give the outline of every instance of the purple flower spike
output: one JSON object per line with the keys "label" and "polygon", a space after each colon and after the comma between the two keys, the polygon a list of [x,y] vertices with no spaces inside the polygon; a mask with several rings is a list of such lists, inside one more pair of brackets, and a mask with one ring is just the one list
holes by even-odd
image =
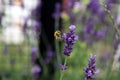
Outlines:
{"label": "purple flower spike", "polygon": [[96,67],[96,63],[95,65],[96,59],[96,55],[92,56],[94,55],[90,54],[90,59],[89,60],[88,67],[86,67],[84,68],[85,76],[87,80],[93,80],[91,79],[95,78],[95,74],[98,74],[99,72],[98,68],[97,70]]}
{"label": "purple flower spike", "polygon": [[77,28],[73,25],[72,24],[69,28],[70,30],[68,33],[64,33],[62,36],[62,37],[65,42],[64,53],[63,51],[64,55],[69,56],[70,56],[71,52],[72,52],[73,46],[76,40],[78,40],[78,36],[76,35],[75,34],[75,28]]}
{"label": "purple flower spike", "polygon": [[102,39],[106,36],[107,30],[108,29],[102,29],[104,30],[100,30],[96,32],[96,39],[98,40]]}
{"label": "purple flower spike", "polygon": [[42,68],[38,66],[34,66],[32,69],[32,73],[34,77],[38,77],[41,71],[43,71],[40,69]]}
{"label": "purple flower spike", "polygon": [[31,50],[31,61],[34,63],[37,58],[37,51],[38,51],[36,47],[32,47]]}
{"label": "purple flower spike", "polygon": [[31,52],[33,54],[37,53],[37,48],[36,47],[32,47]]}
{"label": "purple flower spike", "polygon": [[100,13],[99,12],[101,8],[100,1],[99,0],[93,1],[95,0],[90,0],[89,5],[88,3],[87,8],[94,14]]}

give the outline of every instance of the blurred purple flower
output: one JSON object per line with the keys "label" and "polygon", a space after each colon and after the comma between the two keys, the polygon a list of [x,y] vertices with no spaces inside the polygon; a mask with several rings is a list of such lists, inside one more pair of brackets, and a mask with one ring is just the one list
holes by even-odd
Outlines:
{"label": "blurred purple flower", "polygon": [[103,39],[105,36],[107,32],[107,28],[102,29],[97,31],[96,32],[95,36],[97,40]]}
{"label": "blurred purple flower", "polygon": [[94,32],[94,24],[95,22],[93,18],[92,18],[90,19],[89,19],[86,25],[87,25],[84,29],[84,33],[87,34],[94,34],[95,30]]}
{"label": "blurred purple flower", "polygon": [[68,14],[70,18],[70,22],[71,24],[75,24],[76,19],[75,15],[71,10]]}
{"label": "blurred purple flower", "polygon": [[53,51],[51,50],[50,49],[47,53],[47,57],[52,57],[53,55]]}
{"label": "blurred purple flower", "polygon": [[41,26],[41,23],[39,21],[35,20],[33,24],[34,30],[38,33]]}
{"label": "blurred purple flower", "polygon": [[27,27],[27,25],[28,17],[24,17],[24,21],[23,28],[22,28],[24,33],[26,33]]}
{"label": "blurred purple flower", "polygon": [[54,54],[53,50],[50,48],[48,48],[45,60],[45,63],[48,64],[51,60]]}
{"label": "blurred purple flower", "polygon": [[94,14],[98,14],[99,12],[101,7],[100,2],[99,0],[90,0],[89,4],[87,5],[87,9],[88,9]]}
{"label": "blurred purple flower", "polygon": [[35,34],[35,39],[37,39],[38,41],[39,37],[39,36],[41,32],[41,25],[40,21],[35,20],[32,25],[33,30]]}
{"label": "blurred purple flower", "polygon": [[36,20],[39,20],[41,14],[40,14],[42,3],[43,2],[39,1],[35,9],[32,10],[32,18]]}
{"label": "blurred purple flower", "polygon": [[38,47],[32,47],[31,52],[32,54],[36,54],[38,49],[36,48]]}
{"label": "blurred purple flower", "polygon": [[110,11],[112,8],[112,4],[116,1],[114,0],[106,0],[106,2],[105,2],[107,6],[107,7]]}
{"label": "blurred purple flower", "polygon": [[38,49],[36,47],[32,47],[31,50],[31,61],[34,63],[37,58],[37,53]]}
{"label": "blurred purple flower", "polygon": [[60,66],[59,66],[62,71],[66,70],[68,67],[68,66],[60,64]]}
{"label": "blurred purple flower", "polygon": [[76,35],[75,34],[75,28],[77,28],[73,25],[72,24],[69,28],[70,31],[68,33],[64,33],[62,36],[63,40],[65,41],[64,52],[63,51],[64,55],[69,56],[70,56],[71,52],[72,52],[73,46],[76,40],[78,40],[78,36]]}
{"label": "blurred purple flower", "polygon": [[53,18],[59,18],[60,17],[60,13],[61,7],[60,3],[57,2],[55,5],[55,9],[53,14],[52,15]]}
{"label": "blurred purple flower", "polygon": [[[86,23],[86,26],[83,28],[83,31],[82,31],[80,36],[81,36],[81,40],[87,42],[87,44],[91,45],[94,41],[97,41],[103,39],[105,37],[108,30],[107,30],[107,27],[104,28],[101,28],[100,30],[97,30],[98,28],[95,27],[96,24],[98,25],[98,24],[100,24],[100,22],[98,18],[95,17],[92,17],[92,18],[88,19],[87,23]],[[95,27],[95,28],[94,28]]]}
{"label": "blurred purple flower", "polygon": [[75,4],[75,2],[78,0],[69,0],[66,6],[67,6],[67,10],[69,10],[73,8]]}
{"label": "blurred purple flower", "polygon": [[96,69],[96,63],[95,65],[96,59],[96,55],[92,56],[94,55],[90,54],[90,59],[89,60],[88,67],[85,67],[84,70],[85,72],[85,76],[87,80],[91,80],[95,78],[95,74],[99,73],[99,71],[100,70]]}
{"label": "blurred purple flower", "polygon": [[70,22],[71,24],[75,24],[75,19],[76,21],[75,15],[72,10],[75,4],[75,2],[78,0],[69,0],[66,5],[66,11],[70,18]]}
{"label": "blurred purple flower", "polygon": [[42,71],[40,66],[34,66],[32,69],[32,73],[34,77],[38,77],[41,71]]}
{"label": "blurred purple flower", "polygon": [[95,19],[93,18],[91,18],[87,21],[86,26],[85,28],[84,28],[82,33],[81,36],[82,41],[85,41],[91,44],[92,43],[94,42],[93,38],[92,38],[95,32],[94,27]]}
{"label": "blurred purple flower", "polygon": [[96,14],[99,18],[100,23],[101,22],[105,22],[106,14],[105,10],[103,8],[100,3],[100,0],[95,0],[97,1],[91,0],[90,1],[88,5],[87,4],[87,9],[90,10],[91,14],[92,12],[93,18]]}

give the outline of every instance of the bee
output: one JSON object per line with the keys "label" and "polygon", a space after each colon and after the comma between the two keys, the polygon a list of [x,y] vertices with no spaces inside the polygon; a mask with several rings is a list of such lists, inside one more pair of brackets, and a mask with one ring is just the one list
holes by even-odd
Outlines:
{"label": "bee", "polygon": [[57,31],[54,32],[54,37],[58,40],[62,40],[61,32],[57,30]]}

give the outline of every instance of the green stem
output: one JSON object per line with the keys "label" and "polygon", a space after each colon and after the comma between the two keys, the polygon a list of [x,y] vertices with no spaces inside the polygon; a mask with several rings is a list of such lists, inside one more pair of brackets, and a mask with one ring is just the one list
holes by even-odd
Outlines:
{"label": "green stem", "polygon": [[65,59],[64,66],[67,64],[67,56]]}
{"label": "green stem", "polygon": [[[109,18],[110,18],[111,21],[113,25],[113,27],[115,30],[118,36],[119,41],[120,39],[120,33],[119,29],[116,24],[110,10],[108,9],[106,4],[104,3],[106,2],[102,2],[102,4],[101,4],[107,13]],[[109,77],[111,73],[111,67],[112,69],[111,65],[113,64],[114,54],[111,55],[110,63],[109,61],[108,66],[106,76],[104,80],[108,80]]]}
{"label": "green stem", "polygon": [[61,62],[60,55],[59,51],[60,53],[59,44],[56,40],[55,42],[56,54],[57,59],[57,63],[60,64]]}
{"label": "green stem", "polygon": [[62,80],[63,76],[63,73],[61,72],[60,80]]}
{"label": "green stem", "polygon": [[120,36],[120,32],[119,29],[116,24],[110,10],[108,9],[106,4],[104,3],[106,2],[102,2],[102,4],[101,4],[106,12],[107,12],[108,16],[110,19],[116,32],[117,32],[118,36]]}
{"label": "green stem", "polygon": [[47,75],[48,71],[47,66],[46,66],[42,57],[41,54],[38,54],[39,58],[39,61],[43,67],[43,74],[46,75]]}
{"label": "green stem", "polygon": [[[64,66],[66,66],[67,62],[67,57],[66,57],[64,62]],[[61,80],[63,79],[63,75],[64,75],[62,70],[61,74],[60,79]]]}

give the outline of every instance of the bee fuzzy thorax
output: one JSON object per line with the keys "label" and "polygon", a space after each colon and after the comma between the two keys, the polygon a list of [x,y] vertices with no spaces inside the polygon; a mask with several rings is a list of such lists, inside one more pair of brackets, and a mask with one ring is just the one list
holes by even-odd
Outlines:
{"label": "bee fuzzy thorax", "polygon": [[56,31],[54,32],[54,36],[57,40],[61,40],[62,39],[61,36],[61,32],[60,31]]}

